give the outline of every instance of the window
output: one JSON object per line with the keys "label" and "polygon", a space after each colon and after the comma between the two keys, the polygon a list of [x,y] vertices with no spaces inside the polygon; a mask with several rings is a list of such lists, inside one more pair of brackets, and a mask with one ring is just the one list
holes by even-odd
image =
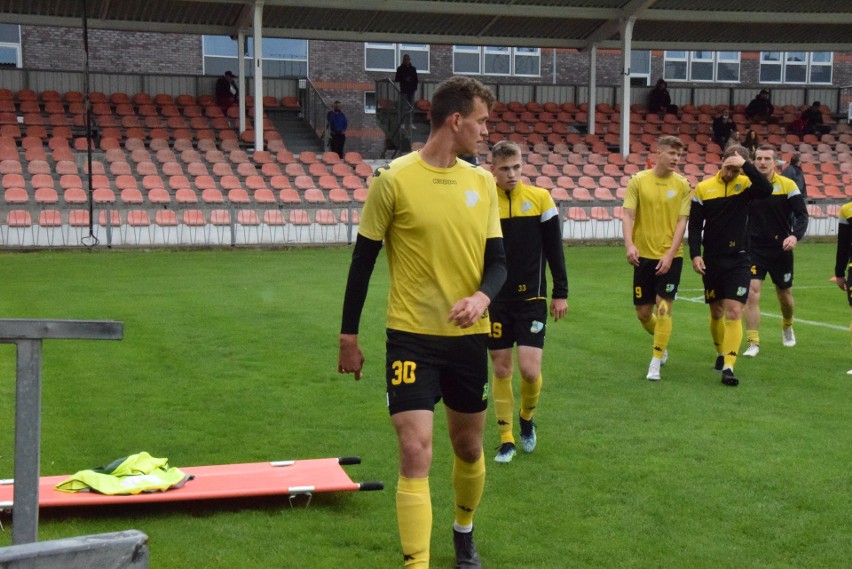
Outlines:
{"label": "window", "polygon": [[760,63],[760,83],[832,84],[833,52],[798,52],[761,52]]}
{"label": "window", "polygon": [[[264,76],[271,77],[307,77],[307,41],[277,38],[262,38]],[[237,74],[237,41],[227,36],[203,36],[203,47],[204,73],[208,75],[222,75],[227,69]],[[246,58],[247,64],[245,68],[247,75],[252,75],[254,66],[248,63],[253,59],[254,42],[251,37],[246,36]]]}
{"label": "window", "polygon": [[403,44],[367,42],[365,46],[365,70],[370,71],[376,71],[395,72],[397,67],[401,64],[404,55],[409,55],[413,66],[417,69],[418,74],[430,73],[430,57],[429,44]]}
{"label": "window", "polygon": [[494,46],[468,46],[456,45],[453,50],[453,72],[457,74],[473,74],[540,77],[541,73],[541,52],[539,48],[514,48]]}
{"label": "window", "polygon": [[463,74],[481,74],[481,68],[480,48],[476,46],[454,46],[453,55],[453,65],[454,73]]}
{"label": "window", "polygon": [[651,52],[647,50],[631,50],[631,56],[630,69],[631,85],[638,86],[646,86],[650,85],[651,60]]}
{"label": "window", "polygon": [[664,58],[664,78],[668,81],[719,82],[738,82],[740,69],[740,53],[728,51],[723,52],[703,51],[666,51]]}
{"label": "window", "polygon": [[14,68],[18,68],[22,67],[21,52],[20,25],[11,24],[0,24],[0,67]]}
{"label": "window", "polygon": [[375,91],[365,91],[364,94],[364,110],[365,114],[376,114],[376,95]]}

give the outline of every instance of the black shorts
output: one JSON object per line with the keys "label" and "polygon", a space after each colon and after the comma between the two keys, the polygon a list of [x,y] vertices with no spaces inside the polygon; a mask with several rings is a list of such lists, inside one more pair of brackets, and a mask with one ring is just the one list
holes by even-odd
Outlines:
{"label": "black shorts", "polygon": [[752,264],[751,269],[752,279],[764,280],[768,272],[772,281],[778,289],[783,289],[791,288],[793,284],[793,274],[794,260],[792,251],[785,251],[776,247],[772,249],[762,248],[756,247],[750,250],[750,256]]}
{"label": "black shorts", "polygon": [[488,359],[485,333],[453,337],[416,334],[388,329],[387,336],[386,369],[387,399],[391,415],[402,411],[417,410],[434,410],[435,404],[443,398],[446,407],[458,412],[473,413],[484,411],[487,407]]}
{"label": "black shorts", "polygon": [[724,299],[736,300],[744,304],[747,302],[751,276],[751,261],[749,255],[743,252],[739,254],[705,258],[705,273],[703,277],[705,292],[705,303],[712,303]]}
{"label": "black shorts", "polygon": [[847,297],[849,306],[852,307],[852,266],[851,264],[847,270],[846,280],[847,286]]}
{"label": "black shorts", "polygon": [[656,303],[656,296],[672,300],[676,298],[682,271],[683,257],[677,257],[673,259],[669,271],[663,275],[656,275],[656,266],[660,260],[639,257],[639,267],[634,267],[633,288],[633,302],[636,306]]}
{"label": "black shorts", "polygon": [[548,312],[547,302],[544,298],[525,301],[501,302],[494,302],[489,307],[489,314],[491,322],[491,332],[488,337],[487,344],[489,350],[496,350],[512,348],[515,344],[543,349],[546,330],[546,320]]}

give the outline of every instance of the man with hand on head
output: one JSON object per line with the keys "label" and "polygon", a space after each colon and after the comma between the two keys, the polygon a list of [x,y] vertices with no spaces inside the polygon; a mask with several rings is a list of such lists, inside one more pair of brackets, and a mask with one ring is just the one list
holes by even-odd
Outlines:
{"label": "man with hand on head", "polygon": [[688,242],[693,269],[703,277],[705,300],[710,309],[710,332],[717,353],[715,369],[721,372],[721,382],[727,386],[736,386],[740,383],[733,373],[743,334],[741,322],[743,308],[748,298],[751,275],[751,262],[748,253],[748,205],[754,199],[762,199],[772,195],[772,185],[749,160],[749,150],[741,146],[732,146],[725,150],[721,171],[697,184],[693,195],[688,226],[689,231]]}

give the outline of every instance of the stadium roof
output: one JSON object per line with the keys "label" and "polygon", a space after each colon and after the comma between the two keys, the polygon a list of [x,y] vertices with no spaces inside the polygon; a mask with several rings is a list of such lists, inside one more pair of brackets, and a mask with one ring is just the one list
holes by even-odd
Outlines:
{"label": "stadium roof", "polygon": [[[620,30],[621,22],[634,17],[633,49],[852,51],[852,1],[844,0],[490,0],[264,0],[263,5],[263,35],[269,37],[411,43],[578,48],[621,48]],[[87,6],[89,28],[223,35],[235,35],[238,30],[248,31],[253,23],[253,0],[0,0],[0,22],[65,27],[81,27],[84,2]]]}

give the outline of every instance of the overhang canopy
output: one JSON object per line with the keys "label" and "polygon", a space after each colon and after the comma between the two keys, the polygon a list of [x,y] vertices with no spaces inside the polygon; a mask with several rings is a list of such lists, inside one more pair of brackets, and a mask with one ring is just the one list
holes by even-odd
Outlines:
{"label": "overhang canopy", "polygon": [[[852,3],[848,0],[660,0],[313,0],[263,0],[262,35],[270,37],[357,41],[532,47],[586,48],[622,48],[619,33],[621,22],[634,17],[633,49],[720,50],[745,51],[852,51]],[[233,35],[252,26],[254,0],[86,0],[90,28],[223,35]],[[83,0],[0,0],[0,22],[21,24],[72,27],[81,27]]]}

